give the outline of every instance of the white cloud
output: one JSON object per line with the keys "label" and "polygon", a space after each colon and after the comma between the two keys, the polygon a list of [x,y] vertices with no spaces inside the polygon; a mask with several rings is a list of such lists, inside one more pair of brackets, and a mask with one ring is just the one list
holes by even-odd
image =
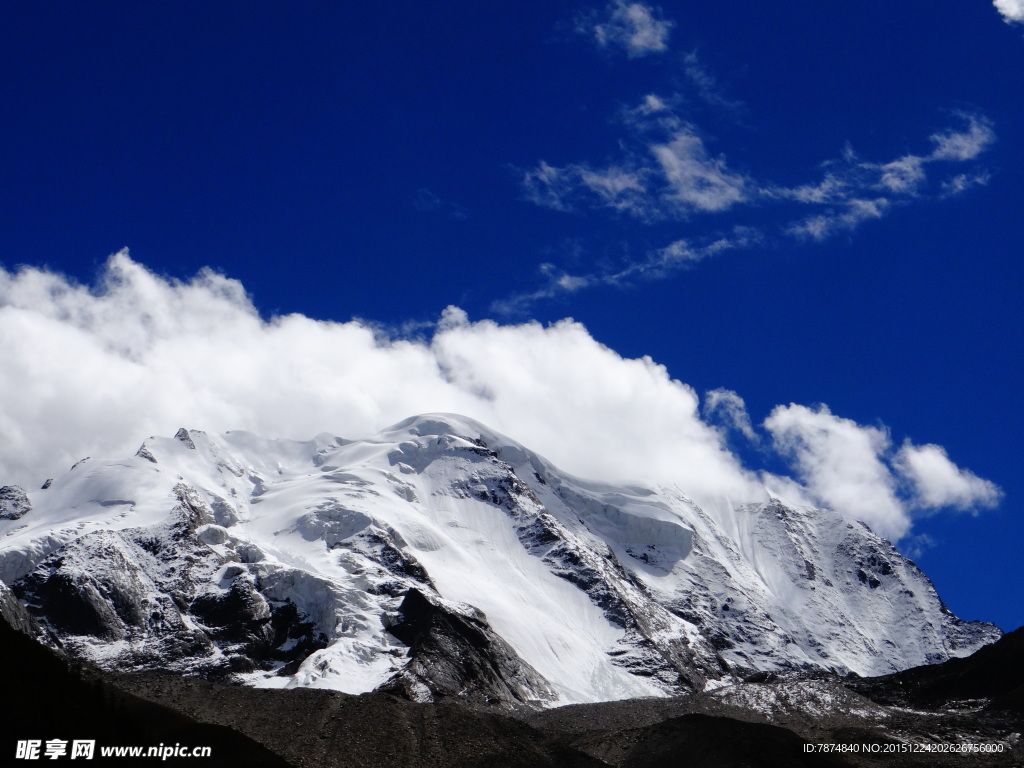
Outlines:
{"label": "white cloud", "polygon": [[522,182],[525,195],[528,200],[538,205],[565,212],[572,211],[582,206],[593,206],[613,209],[642,220],[654,215],[647,188],[646,178],[649,174],[648,170],[643,168],[615,166],[596,170],[584,164],[572,164],[560,168],[549,165],[542,161],[535,169],[524,173]]}
{"label": "white cloud", "polygon": [[620,110],[620,116],[621,122],[633,131],[637,136],[644,137],[653,133],[658,133],[665,136],[680,128],[683,124],[676,111],[681,99],[676,95],[665,97],[652,93],[646,94],[636,107],[625,107]]}
{"label": "white cloud", "polygon": [[655,53],[662,53],[668,50],[667,40],[674,22],[659,18],[659,12],[650,6],[640,3],[627,3],[622,0],[617,0],[607,6],[604,19],[598,23],[591,17],[580,21],[577,26],[578,31],[591,35],[599,46],[604,47],[614,46],[623,49],[629,58],[636,58]]}
{"label": "white cloud", "polygon": [[993,0],[993,4],[1002,15],[1007,23],[1014,22],[1024,22],[1024,0]]}
{"label": "white cloud", "polygon": [[[356,439],[416,413],[439,411],[463,413],[515,438],[572,473],[614,481],[674,484],[698,500],[759,500],[769,492],[796,503],[828,503],[849,516],[867,520],[883,535],[900,536],[909,525],[904,503],[894,496],[894,482],[879,457],[888,445],[885,433],[802,405],[776,409],[765,423],[782,453],[795,459],[800,480],[753,473],[726,447],[722,432],[701,419],[697,394],[649,358],[626,359],[594,340],[583,326],[568,319],[547,327],[534,322],[506,326],[490,321],[471,322],[462,309],[447,308],[428,339],[406,339],[360,322],[318,321],[296,314],[262,320],[239,283],[206,269],[185,283],[155,276],[122,252],[111,257],[95,287],[76,285],[62,276],[29,267],[11,274],[0,268],[0,412],[0,483],[35,487],[85,456],[129,456],[149,434],[172,435],[181,425],[212,431],[247,429],[269,437],[306,439],[324,431]],[[907,445],[895,463],[916,485],[912,508],[994,503],[994,485],[952,465],[938,447]],[[749,436],[753,431],[740,396],[723,388],[708,394],[705,406]],[[556,277],[567,285],[578,278],[562,274]]]}
{"label": "white cloud", "polygon": [[556,168],[541,160],[536,168],[523,174],[522,185],[526,199],[539,206],[567,212],[573,209],[572,200],[577,194],[579,183],[579,172],[572,167]]}
{"label": "white cloud", "polygon": [[586,163],[572,163],[558,168],[542,161],[534,168],[523,173],[521,182],[526,199],[538,205],[565,212],[586,208],[610,209],[644,222],[685,219],[693,214],[722,212],[747,199],[751,182],[743,175],[729,169],[723,157],[712,157],[694,127],[679,120],[666,101],[649,93],[637,108],[623,111],[623,120],[635,135],[634,140],[626,144],[623,157],[605,167],[596,168]]}
{"label": "white cloud", "polygon": [[649,148],[659,164],[661,173],[668,185],[668,189],[662,193],[662,197],[686,215],[692,211],[711,212],[722,211],[745,199],[747,181],[743,176],[727,169],[724,159],[709,157],[702,140],[690,128],[676,131],[668,143],[654,145]]}
{"label": "white cloud", "polygon": [[881,218],[891,205],[886,198],[876,198],[872,200],[860,199],[847,200],[840,209],[832,209],[824,213],[809,217],[788,227],[785,232],[797,237],[822,242],[840,233],[854,230],[866,221]]}
{"label": "white cloud", "polygon": [[718,418],[729,427],[737,430],[753,443],[759,439],[753,429],[745,401],[734,391],[724,388],[718,388],[705,393],[704,409],[705,417]]}
{"label": "white cloud", "polygon": [[682,238],[667,245],[647,252],[643,258],[630,260],[619,269],[578,275],[569,274],[550,263],[541,264],[539,270],[545,281],[538,289],[513,295],[492,303],[491,310],[503,315],[511,316],[520,315],[536,301],[564,296],[586,288],[598,286],[622,286],[634,281],[659,279],[726,251],[744,249],[763,241],[763,235],[758,229],[747,227],[734,227],[731,231],[698,244]]}
{"label": "white cloud", "polygon": [[857,187],[852,182],[833,172],[828,172],[820,182],[791,188],[773,187],[765,187],[760,190],[761,194],[769,198],[790,199],[801,203],[814,204],[829,204],[843,201],[850,196],[851,191]]}
{"label": "white cloud", "polygon": [[852,518],[866,523],[879,534],[895,540],[907,533],[911,524],[910,516],[896,495],[895,482],[887,466],[879,457],[890,447],[887,432],[877,428],[858,425],[854,421],[833,415],[825,405],[815,411],[802,405],[776,406],[763,425],[771,433],[775,447],[779,452],[792,458],[797,472],[810,492],[824,503]]}
{"label": "white cloud", "polygon": [[915,501],[918,506],[925,508],[953,507],[965,511],[981,507],[990,508],[995,506],[1002,497],[1002,492],[995,484],[955,465],[941,446],[930,444],[915,446],[906,441],[895,456],[893,464],[899,473],[912,483],[915,494]]}
{"label": "white cloud", "polygon": [[941,186],[942,193],[944,197],[953,197],[961,194],[976,186],[984,186],[989,182],[990,178],[989,174],[985,173],[979,173],[975,174],[957,174],[945,180]]}
{"label": "white cloud", "polygon": [[997,138],[988,120],[972,115],[964,115],[968,122],[968,129],[960,131],[950,130],[934,134],[930,137],[936,146],[927,160],[941,160],[964,161],[974,159],[989,147]]}
{"label": "white cloud", "polygon": [[880,166],[881,176],[879,182],[882,187],[896,194],[915,194],[925,179],[924,158],[908,155]]}
{"label": "white cloud", "polygon": [[617,207],[622,199],[631,194],[644,192],[644,186],[637,172],[620,168],[612,167],[599,172],[583,168],[580,172],[580,182],[592,191],[607,205],[611,207]]}
{"label": "white cloud", "polygon": [[[993,483],[955,465],[942,447],[935,445],[914,446],[908,439],[893,456],[888,430],[860,425],[852,420],[833,415],[825,405],[815,410],[802,405],[776,406],[764,424],[779,452],[790,457],[805,488],[823,505],[832,507],[852,519],[863,521],[881,535],[896,540],[908,534],[914,516],[947,507],[963,510],[996,506],[1003,492]],[[775,486],[793,492],[793,485],[775,477]]]}

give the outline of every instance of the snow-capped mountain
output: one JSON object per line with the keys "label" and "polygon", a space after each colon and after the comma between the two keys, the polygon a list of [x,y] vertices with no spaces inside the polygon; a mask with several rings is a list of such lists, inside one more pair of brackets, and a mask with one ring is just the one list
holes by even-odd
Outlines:
{"label": "snow-capped mountain", "polygon": [[174,438],[150,438],[128,460],[84,460],[37,492],[1,489],[0,578],[8,584],[69,654],[123,670],[164,669],[236,679],[262,687],[317,686],[352,692],[389,689],[419,701],[448,696],[498,704],[587,702],[705,690],[759,671],[818,669],[876,675],[968,654],[1001,635],[995,626],[961,621],[946,610],[928,579],[885,540],[827,510],[788,507],[774,500],[759,504],[700,506],[674,488],[617,487],[572,477],[517,443],[465,417],[435,414],[410,418],[368,439],[350,440],[324,435],[307,442],[268,440],[240,431],[217,436],[182,428]]}

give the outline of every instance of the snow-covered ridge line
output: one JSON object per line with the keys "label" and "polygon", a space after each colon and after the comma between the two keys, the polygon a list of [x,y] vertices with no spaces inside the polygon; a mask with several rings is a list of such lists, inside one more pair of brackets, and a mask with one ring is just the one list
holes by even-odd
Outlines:
{"label": "snow-covered ridge line", "polygon": [[500,704],[581,702],[678,693],[718,686],[753,672],[815,668],[875,675],[969,653],[1000,635],[994,626],[962,622],[945,609],[927,578],[885,540],[825,509],[793,509],[775,501],[706,511],[676,489],[613,486],[571,477],[525,447],[464,416],[431,414],[410,418],[367,439],[348,440],[324,434],[305,442],[267,440],[243,431],[214,435],[182,428],[173,438],[148,438],[133,458],[82,462],[45,489],[10,497],[19,514],[0,518],[0,575],[71,653],[122,670],[163,668],[236,679],[258,686],[316,686],[359,692],[382,688],[420,699],[453,696]]}

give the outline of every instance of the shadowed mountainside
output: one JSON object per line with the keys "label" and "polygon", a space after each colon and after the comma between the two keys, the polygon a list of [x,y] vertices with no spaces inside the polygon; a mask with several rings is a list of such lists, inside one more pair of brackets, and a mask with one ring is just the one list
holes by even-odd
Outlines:
{"label": "shadowed mountainside", "polygon": [[[60,654],[44,646],[25,633],[36,629],[33,621],[7,590],[0,585],[0,657],[6,661],[2,675],[4,697],[0,728],[0,754],[13,759],[19,740],[94,740],[98,750],[93,762],[103,762],[98,753],[99,746],[153,746],[162,745],[209,746],[212,754],[201,762],[208,766],[233,766],[242,764],[264,768],[286,768],[287,763],[271,751],[228,727],[197,721],[176,710],[131,694],[114,685],[95,669],[71,664]],[[188,758],[167,758],[169,764],[186,763]],[[120,758],[113,762],[122,765],[131,764],[131,759]]]}

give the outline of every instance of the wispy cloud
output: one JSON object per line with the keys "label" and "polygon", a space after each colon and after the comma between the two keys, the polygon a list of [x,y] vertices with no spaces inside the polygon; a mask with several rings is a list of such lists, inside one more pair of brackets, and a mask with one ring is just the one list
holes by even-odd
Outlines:
{"label": "wispy cloud", "polygon": [[748,466],[727,446],[722,421],[749,437],[756,434],[740,395],[723,389],[707,393],[703,419],[697,393],[649,358],[626,359],[596,341],[582,325],[567,319],[550,325],[473,322],[459,308],[449,307],[437,323],[412,338],[358,321],[329,323],[296,314],[263,319],[239,282],[207,269],[185,282],[154,275],[123,252],[112,256],[95,285],[81,286],[56,273],[30,268],[0,274],[0,434],[0,483],[35,487],[84,456],[129,456],[148,434],[173,434],[181,425],[215,431],[246,429],[271,437],[307,439],[323,431],[360,438],[418,412],[445,411],[466,414],[510,435],[576,475],[623,482],[643,481],[675,486],[699,500],[758,501],[783,488],[787,498],[827,504],[893,538],[906,534],[914,517],[948,508],[990,507],[1000,498],[997,486],[955,465],[940,446],[905,444],[893,458],[886,429],[858,425],[823,408],[778,407],[764,424],[780,454],[793,460],[795,477],[768,476]]}
{"label": "wispy cloud", "polygon": [[935,145],[933,152],[924,159],[929,161],[940,160],[957,160],[962,161],[974,159],[989,147],[995,140],[995,134],[988,120],[974,115],[960,114],[968,123],[966,130],[948,130],[934,134],[930,137]]}
{"label": "wispy cloud", "polygon": [[667,40],[674,22],[660,18],[660,11],[644,3],[628,3],[623,0],[614,0],[599,14],[588,14],[577,19],[577,31],[590,37],[602,48],[618,48],[624,51],[630,59],[668,51]]}
{"label": "wispy cloud", "polygon": [[710,106],[730,112],[736,113],[742,110],[744,106],[742,102],[728,98],[724,88],[706,65],[701,62],[696,51],[692,51],[683,58],[683,70],[686,77],[695,88],[699,98]]}
{"label": "wispy cloud", "polygon": [[949,178],[942,182],[941,189],[943,197],[953,197],[964,193],[973,187],[986,185],[990,179],[990,175],[986,172],[977,172],[970,174],[958,174]]}
{"label": "wispy cloud", "polygon": [[723,252],[748,248],[764,240],[763,234],[754,227],[734,227],[731,231],[701,240],[676,239],[665,246],[647,251],[642,258],[629,260],[618,268],[573,275],[551,263],[541,264],[538,271],[542,279],[541,285],[534,290],[517,293],[492,303],[490,309],[499,314],[509,316],[521,316],[536,302],[570,295],[581,290],[602,286],[619,287],[646,280],[661,279]]}
{"label": "wispy cloud", "polygon": [[646,224],[695,221],[700,217],[731,217],[728,224],[718,226],[730,234],[694,236],[675,240],[651,250],[618,269],[569,274],[548,263],[542,267],[543,286],[495,303],[495,311],[520,312],[532,302],[564,295],[598,285],[622,285],[632,280],[662,277],[721,252],[749,247],[770,240],[763,227],[748,226],[741,218],[746,209],[778,208],[776,235],[819,242],[854,231],[867,222],[883,218],[895,208],[917,200],[950,198],[987,182],[988,172],[974,166],[964,173],[961,166],[972,163],[997,140],[989,121],[980,115],[958,114],[961,125],[930,134],[931,151],[879,162],[863,159],[848,145],[839,158],[823,162],[819,179],[794,186],[778,186],[731,167],[723,154],[713,155],[696,126],[683,120],[676,111],[679,100],[648,93],[635,107],[622,110],[619,119],[626,130],[619,157],[601,167],[583,161],[556,166],[542,160],[536,167],[521,172],[522,193],[529,202],[561,212],[605,211]]}
{"label": "wispy cloud", "polygon": [[961,113],[957,115],[964,124],[962,128],[951,128],[931,134],[932,151],[925,154],[907,154],[893,160],[879,163],[863,160],[848,146],[841,160],[825,163],[825,175],[820,182],[789,188],[766,186],[759,191],[767,198],[787,199],[823,208],[822,210],[791,223],[785,227],[785,232],[799,238],[823,241],[837,234],[854,230],[865,222],[880,218],[894,207],[930,195],[929,172],[936,166],[944,177],[938,184],[937,197],[952,197],[988,181],[987,173],[977,170],[969,174],[949,172],[949,165],[974,161],[995,142],[996,136],[989,121],[983,116]]}
{"label": "wispy cloud", "polygon": [[[974,163],[997,139],[990,121],[980,114],[956,113],[959,124],[930,134],[931,151],[907,153],[882,161],[860,158],[849,143],[838,158],[820,163],[820,178],[784,186],[759,177],[726,157],[703,130],[679,113],[687,98],[649,93],[634,107],[621,109],[618,118],[625,129],[617,155],[603,163],[586,159],[557,163],[541,160],[535,167],[519,170],[523,199],[552,210],[580,215],[601,211],[646,225],[686,222],[687,236],[648,250],[617,269],[597,268],[570,273],[549,262],[540,266],[542,285],[492,304],[497,312],[521,313],[533,302],[568,295],[587,288],[666,276],[718,253],[773,241],[792,239],[819,243],[854,231],[914,201],[953,198],[990,181],[988,171]],[[675,23],[649,4],[613,0],[604,9],[576,18],[576,31],[592,38],[598,46],[625,51],[630,58],[668,51],[667,38]],[[683,75],[704,104],[737,112],[743,103],[729,99],[711,71],[693,51],[680,58]],[[1008,21],[1024,21],[1024,0],[994,0]],[[700,234],[701,219],[715,222],[705,225],[725,235]],[[766,210],[775,210],[776,224],[765,225]]]}
{"label": "wispy cloud", "polygon": [[907,195],[915,195],[926,178],[923,158],[911,155],[907,155],[879,166],[880,176],[878,184],[882,189],[896,194]]}
{"label": "wispy cloud", "polygon": [[993,0],[993,4],[1002,15],[1007,23],[1014,22],[1019,22],[1024,23],[1024,0]]}
{"label": "wispy cloud", "polygon": [[873,199],[861,199],[855,198],[842,201],[840,206],[831,208],[825,213],[808,217],[785,228],[785,233],[802,239],[821,241],[829,239],[839,233],[855,230],[864,222],[881,218],[890,206],[890,200],[880,197]]}
{"label": "wispy cloud", "polygon": [[569,211],[587,208],[609,209],[644,222],[688,218],[691,214],[720,212],[746,200],[751,193],[751,181],[742,174],[730,169],[724,156],[713,156],[695,127],[681,120],[669,106],[670,101],[649,93],[636,108],[623,111],[622,121],[629,132],[622,159],[603,167],[595,167],[588,163],[571,163],[557,168],[542,160],[536,168],[523,172],[522,183],[526,199],[554,210]]}
{"label": "wispy cloud", "polygon": [[538,205],[559,211],[568,212],[584,208],[607,208],[644,220],[656,215],[648,189],[651,170],[632,163],[596,168],[584,163],[571,164],[557,168],[541,160],[536,168],[525,172],[522,177],[522,185],[526,199]]}
{"label": "wispy cloud", "polygon": [[[893,205],[929,195],[929,170],[935,165],[948,172],[949,165],[973,161],[995,142],[996,136],[988,120],[978,115],[959,115],[966,126],[931,134],[932,151],[923,155],[908,154],[880,163],[861,159],[848,147],[840,159],[824,162],[822,179],[789,188],[765,182],[730,167],[724,155],[712,155],[696,126],[681,119],[671,105],[673,100],[649,93],[635,108],[624,110],[621,118],[629,133],[622,142],[623,156],[608,165],[598,167],[584,161],[557,166],[544,161],[521,174],[524,196],[533,203],[559,211],[609,209],[646,223],[669,220],[686,220],[696,214],[719,213],[741,205],[787,202],[821,210],[781,228],[789,234],[821,240],[887,214]],[[949,174],[940,183],[943,195],[956,194],[984,181],[985,173]]]}
{"label": "wispy cloud", "polygon": [[444,199],[428,188],[419,188],[413,199],[413,204],[417,211],[429,213],[438,213],[459,220],[465,220],[468,216],[468,211],[464,206]]}

